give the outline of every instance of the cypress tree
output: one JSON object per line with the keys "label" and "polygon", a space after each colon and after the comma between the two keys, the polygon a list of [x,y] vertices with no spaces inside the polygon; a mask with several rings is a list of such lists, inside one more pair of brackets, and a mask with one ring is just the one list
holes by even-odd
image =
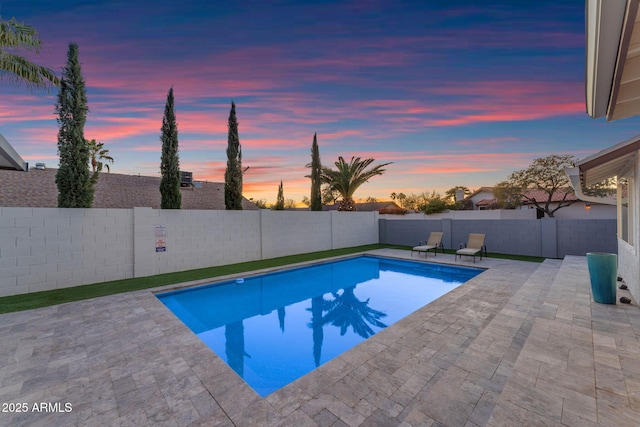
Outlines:
{"label": "cypress tree", "polygon": [[317,134],[314,133],[314,136],[311,151],[311,155],[312,159],[311,164],[311,185],[310,208],[311,211],[322,211],[321,181],[321,164],[319,150],[317,142]]}
{"label": "cypress tree", "polygon": [[58,151],[60,165],[55,179],[58,190],[58,208],[90,208],[93,202],[94,186],[97,179],[96,173],[92,176],[89,170],[89,150],[84,135],[84,127],[88,110],[85,85],[78,56],[78,44],[69,43],[67,65],[63,69],[57,101],[55,108],[59,130],[57,139]]}
{"label": "cypress tree", "polygon": [[274,210],[284,210],[284,201],[283,188],[283,184],[281,180],[278,190],[277,199],[275,206],[274,204]]}
{"label": "cypress tree", "polygon": [[242,156],[238,133],[238,123],[237,121],[234,102],[232,102],[228,123],[228,128],[227,167],[225,173],[225,206],[227,210],[242,210],[242,162],[241,160]]}
{"label": "cypress tree", "polygon": [[161,199],[161,209],[181,209],[180,177],[178,149],[178,133],[176,119],[174,111],[174,101],[173,88],[169,89],[161,130],[162,151],[161,162],[161,171],[162,177],[160,185]]}

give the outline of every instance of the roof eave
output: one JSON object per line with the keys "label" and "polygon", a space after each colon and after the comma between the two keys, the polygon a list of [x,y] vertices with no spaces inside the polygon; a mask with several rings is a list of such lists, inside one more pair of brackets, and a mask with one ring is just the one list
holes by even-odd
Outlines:
{"label": "roof eave", "polygon": [[622,72],[616,69],[620,59],[621,38],[629,4],[633,0],[586,0],[585,24],[586,28],[586,59],[585,82],[586,109],[589,116],[596,118],[607,116],[608,120],[612,112],[609,107],[614,86],[616,71]]}
{"label": "roof eave", "polygon": [[569,181],[570,185],[573,187],[576,197],[580,200],[586,202],[603,204],[610,205],[616,205],[616,200],[604,197],[591,196],[584,194],[582,190],[584,185],[583,180],[584,180],[584,176],[580,171],[578,167],[564,169]]}
{"label": "roof eave", "polygon": [[27,164],[21,157],[4,137],[0,134],[0,168],[5,169],[10,169],[20,171],[27,171]]}
{"label": "roof eave", "polygon": [[[577,192],[581,191],[578,187],[586,187],[601,182],[606,179],[622,175],[627,172],[636,160],[638,151],[640,148],[640,136],[636,136],[613,146],[607,148],[591,156],[585,158],[575,163],[575,168],[565,170],[571,181],[572,185]],[[575,179],[579,179],[580,185],[576,186],[578,181]],[[580,199],[584,200],[582,196]]]}

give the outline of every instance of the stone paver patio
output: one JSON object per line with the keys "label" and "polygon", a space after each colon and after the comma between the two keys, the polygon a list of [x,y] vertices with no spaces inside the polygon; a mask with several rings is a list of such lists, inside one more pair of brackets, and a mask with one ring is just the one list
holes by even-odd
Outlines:
{"label": "stone paver patio", "polygon": [[[189,425],[258,426],[433,426],[590,425],[631,426],[640,425],[640,310],[636,304],[603,305],[592,302],[585,257],[568,257],[563,260],[548,260],[541,264],[483,258],[476,266],[488,268],[484,273],[263,400],[158,301],[151,289],[21,312],[0,315],[0,410],[0,425],[49,426],[75,425],[88,426],[122,425],[185,426]],[[408,257],[408,252],[386,249],[373,252],[386,256]],[[439,254],[428,261],[455,263],[453,255]],[[18,414],[10,403],[26,404],[27,412]],[[49,404],[40,413],[33,410],[42,403]],[[472,265],[470,258],[457,264]],[[627,291],[618,291],[619,295],[630,296]]]}

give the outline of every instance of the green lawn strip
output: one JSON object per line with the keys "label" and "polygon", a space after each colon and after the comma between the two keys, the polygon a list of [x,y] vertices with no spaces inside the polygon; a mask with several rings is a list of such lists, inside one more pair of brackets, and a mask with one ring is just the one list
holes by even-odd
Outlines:
{"label": "green lawn strip", "polygon": [[[516,255],[497,253],[491,253],[487,253],[487,257],[490,258],[506,259],[519,261],[534,262],[541,263],[547,258],[543,257],[518,255]],[[447,254],[455,255],[457,250],[455,249],[446,249],[443,251]],[[396,246],[393,248],[400,249],[410,250],[413,248],[410,246]],[[437,253],[441,253],[440,248]],[[391,247],[388,244],[387,247]]]}
{"label": "green lawn strip", "polygon": [[[532,256],[516,255],[496,253],[487,253],[487,257],[490,258],[506,259],[513,260],[531,262],[536,262],[541,263],[547,258],[541,257]],[[455,255],[457,250],[451,249],[445,249],[445,253]]]}
{"label": "green lawn strip", "polygon": [[[14,312],[115,294],[210,278],[287,265],[301,262],[317,260],[325,258],[351,254],[364,251],[379,249],[396,249],[411,250],[410,246],[405,246],[381,244],[375,244],[356,247],[323,251],[227,265],[137,278],[119,280],[32,293],[5,297],[0,298],[0,313]],[[489,253],[489,257],[501,258],[537,262],[542,262],[545,258],[535,257],[528,257]],[[446,253],[455,254],[455,250],[447,250]]]}
{"label": "green lawn strip", "polygon": [[255,261],[164,274],[152,276],[119,280],[52,290],[4,297],[0,298],[0,313],[5,313],[19,311],[114,294],[210,278],[291,264],[383,248],[402,248],[399,246],[375,244],[356,247],[316,252]]}

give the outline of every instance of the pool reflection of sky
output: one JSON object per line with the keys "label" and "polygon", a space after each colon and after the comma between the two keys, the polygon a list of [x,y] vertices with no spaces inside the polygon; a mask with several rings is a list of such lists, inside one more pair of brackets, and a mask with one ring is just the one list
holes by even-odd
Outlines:
{"label": "pool reflection of sky", "polygon": [[478,274],[481,270],[367,257],[351,259],[244,279],[244,283],[203,287],[159,296],[163,303],[170,309],[240,376],[263,397],[291,382],[339,355]]}

